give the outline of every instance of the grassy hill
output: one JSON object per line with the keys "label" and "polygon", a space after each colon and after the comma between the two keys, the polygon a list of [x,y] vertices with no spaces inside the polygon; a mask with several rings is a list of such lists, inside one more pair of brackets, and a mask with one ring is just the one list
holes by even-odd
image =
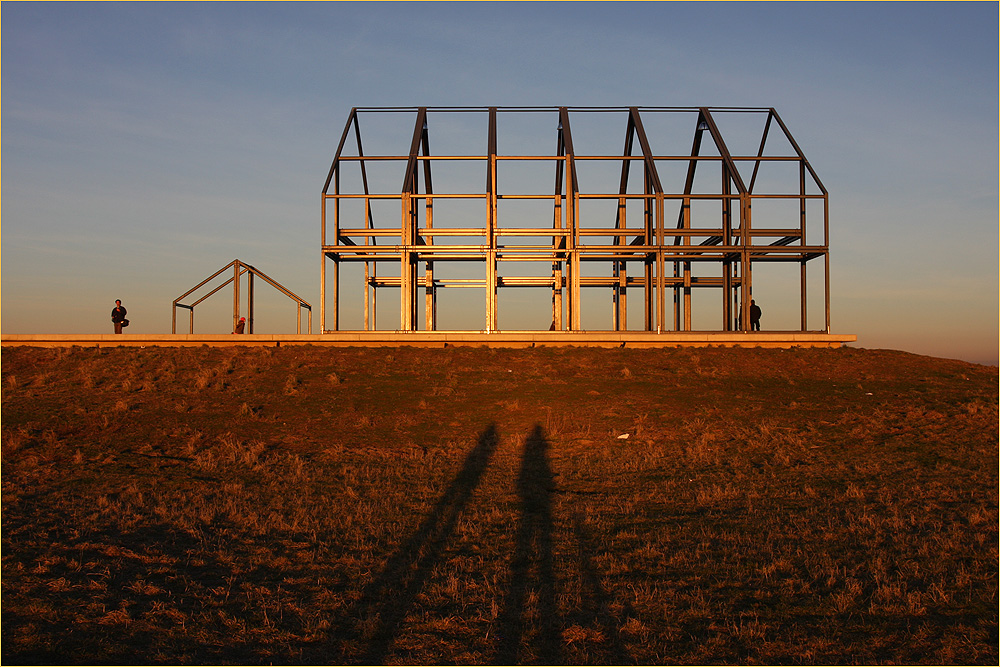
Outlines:
{"label": "grassy hill", "polygon": [[998,369],[890,351],[721,349],[455,349],[206,348],[8,349],[2,351],[2,657],[4,664],[135,663],[492,663],[930,663],[997,664],[998,604]]}

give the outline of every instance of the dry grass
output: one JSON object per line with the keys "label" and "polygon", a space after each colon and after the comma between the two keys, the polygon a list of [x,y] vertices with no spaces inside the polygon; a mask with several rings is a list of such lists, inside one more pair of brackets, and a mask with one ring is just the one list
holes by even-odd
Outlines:
{"label": "dry grass", "polygon": [[484,664],[932,663],[997,664],[997,369],[888,351],[840,350],[333,349],[284,348],[4,349],[2,362],[3,658],[4,664],[113,663],[449,663]]}

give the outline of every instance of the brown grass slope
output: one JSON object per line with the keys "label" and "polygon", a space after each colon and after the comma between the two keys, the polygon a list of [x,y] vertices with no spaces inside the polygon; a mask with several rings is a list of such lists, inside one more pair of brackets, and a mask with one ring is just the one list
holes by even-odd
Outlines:
{"label": "brown grass slope", "polygon": [[2,356],[2,658],[4,663],[320,663],[615,664],[644,663],[997,663],[998,369],[889,351],[720,349],[457,349],[206,348],[4,349]]}

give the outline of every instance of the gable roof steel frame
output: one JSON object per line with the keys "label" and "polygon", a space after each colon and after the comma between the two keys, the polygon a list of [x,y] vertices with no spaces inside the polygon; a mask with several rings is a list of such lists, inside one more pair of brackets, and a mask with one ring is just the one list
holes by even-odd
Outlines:
{"label": "gable roof steel frame", "polygon": [[[259,277],[278,291],[296,303],[296,334],[301,334],[301,312],[304,307],[308,312],[307,334],[312,332],[312,306],[279,283],[268,276],[255,267],[239,260],[235,259],[175,299],[172,303],[171,334],[177,334],[177,308],[189,310],[189,334],[194,334],[194,308],[201,303],[230,284],[233,284],[233,331],[235,331],[240,317],[240,288],[242,276],[247,275],[248,333],[254,334],[254,307],[255,303],[254,288],[254,278]],[[180,302],[228,271],[231,271],[226,280],[189,304]]]}
{"label": "gable roof steel frame", "polygon": [[[641,289],[645,331],[669,331],[667,295],[672,290],[673,330],[686,331],[692,328],[691,288],[722,288],[722,331],[748,330],[753,267],[756,262],[798,262],[800,266],[800,331],[807,331],[806,263],[817,258],[823,260],[824,330],[830,332],[828,192],[774,108],[735,107],[632,107],[356,107],[351,110],[322,190],[320,316],[322,333],[340,330],[340,263],[364,262],[364,329],[375,328],[374,300],[378,288],[399,289],[400,315],[398,331],[416,331],[420,326],[417,309],[420,288],[425,292],[424,329],[436,330],[437,290],[444,287],[486,287],[485,332],[497,331],[497,289],[509,286],[540,286],[552,289],[552,318],[554,329],[581,331],[581,287],[600,287],[612,289],[613,330],[627,330],[626,292]],[[497,163],[520,160],[553,160],[555,167],[552,228],[512,228],[499,226],[497,203],[503,199],[542,199],[548,196],[498,192]],[[534,112],[557,115],[555,155],[497,155],[497,114]],[[449,113],[487,114],[486,154],[430,155],[428,116]],[[576,154],[570,120],[579,114],[617,112],[627,115],[622,156]],[[414,114],[414,125],[407,155],[365,155],[359,116],[378,113]],[[652,148],[642,119],[673,113],[697,114],[689,155],[657,155]],[[479,193],[434,192],[431,161],[469,160],[485,162],[485,188]],[[736,113],[767,114],[756,155],[732,155],[715,116]],[[434,199],[485,199],[484,222],[476,228],[449,229],[433,227]],[[621,160],[618,193],[580,192],[576,162],[589,160]],[[766,199],[798,199],[799,227],[753,228],[752,201]],[[775,160],[795,162],[800,167],[796,193],[755,193],[761,164]],[[366,164],[384,160],[406,162],[399,194],[371,193]],[[592,199],[618,199],[613,228],[594,228],[581,225],[580,203]],[[487,269],[482,279],[442,279],[434,276],[434,261],[484,261]],[[507,261],[551,261],[552,275],[516,278],[499,276],[497,264]],[[703,200],[719,202],[722,212],[718,228],[692,228],[691,204]],[[399,227],[376,227],[372,214],[373,200],[397,199],[402,207]],[[720,163],[722,188],[710,195],[693,191],[700,162]],[[656,163],[667,161],[688,162],[682,190],[665,190]],[[807,200],[822,200],[822,243],[806,245]],[[341,225],[340,202],[346,199],[364,200],[364,228],[352,228]],[[351,161],[359,164],[361,192],[341,192],[341,172]],[[786,155],[764,155],[768,139],[775,123],[792,152]],[[628,192],[630,168],[633,160],[642,161],[644,187],[641,194]],[[643,229],[627,226],[627,202],[641,199],[643,207]],[[583,276],[580,262],[610,262],[612,277]],[[664,219],[666,201],[680,201],[671,243]],[[507,236],[551,238],[546,245],[512,245],[499,242]],[[721,277],[695,276],[691,265],[707,262],[721,266]],[[333,262],[332,327],[327,328],[327,266]],[[377,276],[377,266],[386,262],[400,262],[400,276]],[[483,238],[483,243],[447,244],[435,240],[460,235]],[[710,136],[719,155],[702,155],[703,134]],[[749,183],[743,180],[738,164],[753,162]],[[358,150],[352,156],[344,153],[352,130]],[[628,264],[642,262],[642,276],[628,276]],[[611,244],[587,243],[590,237],[612,238]],[[379,244],[381,238],[398,239],[398,243]],[[420,191],[419,174],[422,163],[424,189]],[[807,192],[807,177],[817,192]],[[426,226],[419,227],[422,206]],[[632,154],[637,140],[640,154]]]}

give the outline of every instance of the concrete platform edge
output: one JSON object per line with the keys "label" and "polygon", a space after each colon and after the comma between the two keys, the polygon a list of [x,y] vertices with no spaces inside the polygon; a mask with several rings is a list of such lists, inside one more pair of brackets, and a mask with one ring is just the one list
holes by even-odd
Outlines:
{"label": "concrete platform edge", "polygon": [[97,334],[85,335],[63,334],[5,334],[0,337],[2,347],[27,346],[41,347],[192,346],[258,346],[309,345],[349,347],[437,347],[468,346],[507,347],[564,346],[599,347],[627,347],[631,348],[727,346],[744,347],[838,347],[858,340],[854,334],[830,334],[819,332],[666,332],[662,333],[601,331],[571,332],[534,331],[516,332],[419,331],[415,332],[371,331],[347,331],[321,334]]}

